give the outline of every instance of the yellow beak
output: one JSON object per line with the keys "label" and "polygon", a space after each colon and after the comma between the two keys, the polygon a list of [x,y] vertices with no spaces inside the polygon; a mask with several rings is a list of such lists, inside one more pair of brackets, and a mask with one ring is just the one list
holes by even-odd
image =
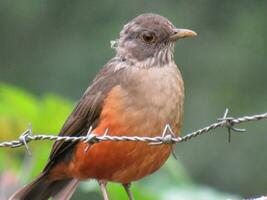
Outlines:
{"label": "yellow beak", "polygon": [[197,36],[197,33],[191,30],[187,29],[174,29],[174,33],[170,38],[171,41],[175,41],[182,38],[193,37]]}

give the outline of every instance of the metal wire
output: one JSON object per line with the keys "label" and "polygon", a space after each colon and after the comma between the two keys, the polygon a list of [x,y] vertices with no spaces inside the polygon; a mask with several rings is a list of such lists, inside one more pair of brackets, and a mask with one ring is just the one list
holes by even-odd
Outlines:
{"label": "metal wire", "polygon": [[167,124],[161,136],[153,137],[126,136],[114,136],[108,135],[108,128],[103,135],[99,136],[95,135],[92,131],[92,128],[90,128],[86,136],[73,137],[75,136],[59,136],[42,134],[38,135],[33,135],[31,126],[24,132],[21,135],[18,140],[6,141],[0,143],[0,148],[8,147],[13,148],[19,147],[24,145],[29,153],[29,149],[27,144],[31,141],[42,140],[73,142],[82,141],[91,144],[97,143],[105,141],[122,141],[141,142],[145,142],[151,144],[149,145],[169,144],[184,142],[215,129],[219,127],[225,127],[228,129],[229,137],[230,142],[231,131],[242,132],[247,131],[244,129],[238,129],[234,127],[235,125],[251,121],[258,121],[263,119],[267,119],[267,112],[265,113],[250,116],[246,116],[235,118],[231,117],[227,117],[228,113],[228,109],[227,108],[222,118],[218,118],[218,121],[207,126],[203,128],[190,133],[182,137],[175,137],[169,125]]}

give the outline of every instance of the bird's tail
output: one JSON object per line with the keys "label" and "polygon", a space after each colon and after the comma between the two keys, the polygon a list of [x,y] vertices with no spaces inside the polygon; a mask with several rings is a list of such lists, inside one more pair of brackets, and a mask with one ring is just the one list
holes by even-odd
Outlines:
{"label": "bird's tail", "polygon": [[66,179],[57,181],[49,182],[48,180],[48,176],[46,173],[42,173],[31,183],[25,186],[10,197],[9,200],[48,200],[51,196],[53,200],[60,200],[64,199],[69,200],[80,182],[76,179]]}

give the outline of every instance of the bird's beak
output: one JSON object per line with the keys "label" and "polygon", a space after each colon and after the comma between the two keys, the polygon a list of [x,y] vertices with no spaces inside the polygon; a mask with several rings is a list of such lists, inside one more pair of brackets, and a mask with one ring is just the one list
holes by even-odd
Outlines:
{"label": "bird's beak", "polygon": [[191,30],[187,29],[174,29],[174,33],[170,38],[171,41],[177,41],[177,40],[182,38],[193,37],[197,36],[197,33]]}

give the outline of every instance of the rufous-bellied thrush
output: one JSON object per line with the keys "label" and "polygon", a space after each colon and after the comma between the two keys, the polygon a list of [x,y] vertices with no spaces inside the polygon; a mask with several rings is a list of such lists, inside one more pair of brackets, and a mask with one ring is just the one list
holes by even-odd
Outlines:
{"label": "rufous-bellied thrush", "polygon": [[[116,56],[109,61],[99,73],[85,92],[77,105],[66,121],[60,132],[59,136],[83,136],[87,134],[89,127],[93,128],[92,132],[96,135],[103,135],[108,128],[108,134],[112,136],[146,136],[151,137],[160,136],[164,128],[168,124],[177,136],[180,131],[183,113],[184,86],[181,74],[174,61],[173,57],[175,42],[181,38],[196,36],[196,32],[186,29],[177,29],[168,19],[156,14],[142,14],[125,25],[115,46]],[[80,180],[93,179],[99,180],[104,199],[108,199],[106,188],[106,183],[110,181],[123,184],[130,199],[134,199],[129,187],[131,182],[138,180],[156,171],[165,163],[171,152],[171,146],[165,144],[153,146],[143,142],[118,142],[106,141],[91,145],[86,151],[88,144],[81,142],[55,142],[48,161],[40,175],[31,183],[27,185],[13,195],[9,200],[45,200],[51,197],[58,200],[70,199]]]}

